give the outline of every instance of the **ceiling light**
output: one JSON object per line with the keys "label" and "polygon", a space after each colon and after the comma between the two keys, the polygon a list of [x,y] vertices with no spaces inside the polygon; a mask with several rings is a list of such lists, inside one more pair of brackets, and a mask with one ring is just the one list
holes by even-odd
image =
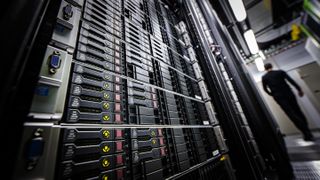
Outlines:
{"label": "ceiling light", "polygon": [[232,9],[233,13],[236,18],[237,21],[240,22],[245,20],[247,15],[246,12],[244,5],[242,1],[243,0],[229,0],[229,3]]}
{"label": "ceiling light", "polygon": [[263,52],[260,50],[258,53],[260,57],[264,60],[266,59],[266,58]]}
{"label": "ceiling light", "polygon": [[263,71],[265,70],[264,67],[263,59],[261,57],[257,57],[255,60],[255,63],[257,67],[258,71],[262,72]]}
{"label": "ceiling light", "polygon": [[249,30],[244,33],[244,37],[246,41],[248,46],[251,53],[251,54],[255,54],[259,52],[259,48],[254,34],[252,29]]}

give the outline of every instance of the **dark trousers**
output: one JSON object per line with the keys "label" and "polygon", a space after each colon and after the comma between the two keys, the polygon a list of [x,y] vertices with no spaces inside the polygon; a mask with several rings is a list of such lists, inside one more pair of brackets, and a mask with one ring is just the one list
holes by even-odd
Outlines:
{"label": "dark trousers", "polygon": [[291,120],[298,129],[303,133],[305,137],[309,137],[312,136],[312,135],[308,126],[307,120],[300,108],[297,102],[296,98],[293,93],[288,93],[286,94],[273,96],[275,100],[280,106]]}

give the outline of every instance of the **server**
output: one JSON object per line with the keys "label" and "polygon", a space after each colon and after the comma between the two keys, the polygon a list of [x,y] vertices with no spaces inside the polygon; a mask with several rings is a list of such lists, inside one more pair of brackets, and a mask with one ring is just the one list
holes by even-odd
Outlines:
{"label": "server", "polygon": [[196,61],[196,57],[188,53],[187,49],[193,53],[192,44],[185,44],[181,32],[187,36],[187,29],[179,30],[184,25],[168,7],[160,1],[130,0],[99,0],[69,1],[63,0],[53,4],[60,4],[55,20],[52,34],[49,39],[42,62],[29,113],[24,125],[24,136],[18,159],[25,162],[16,164],[14,179],[34,178],[57,179],[156,179],[174,178],[178,174],[186,177],[191,167],[202,165],[207,167],[200,172],[205,180],[208,171],[219,171],[232,180],[231,168],[227,152],[219,143],[223,141],[214,128],[218,123],[213,115],[213,110],[203,78],[195,75],[201,73],[200,68],[195,69],[190,59]]}
{"label": "server", "polygon": [[[13,98],[13,104],[20,99],[16,113],[5,112],[5,118],[9,116],[22,121],[12,121],[9,127],[21,127],[14,137],[15,142],[9,152],[11,162],[13,179],[120,179],[211,179],[262,178],[268,169],[265,164],[268,159],[261,153],[247,120],[250,116],[239,99],[241,94],[232,80],[232,73],[224,61],[223,54],[217,54],[209,49],[210,45],[219,43],[208,30],[209,25],[204,18],[206,12],[201,1],[192,0],[175,4],[169,1],[149,0],[66,0],[52,1],[48,0],[33,6],[35,18],[30,20],[31,33],[24,35],[30,39],[29,46],[24,47],[27,55],[19,58],[26,63],[16,86],[18,93]],[[250,166],[242,167],[239,163]]]}

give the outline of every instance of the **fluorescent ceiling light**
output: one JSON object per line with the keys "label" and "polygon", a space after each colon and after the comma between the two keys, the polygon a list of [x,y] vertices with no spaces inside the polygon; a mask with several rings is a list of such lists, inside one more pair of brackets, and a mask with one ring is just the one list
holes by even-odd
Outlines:
{"label": "fluorescent ceiling light", "polygon": [[245,20],[247,15],[246,12],[244,5],[242,1],[243,0],[229,0],[229,3],[235,16],[237,21],[240,22]]}
{"label": "fluorescent ceiling light", "polygon": [[255,63],[257,67],[258,71],[262,72],[263,71],[265,70],[263,60],[261,57],[257,57],[255,60]]}
{"label": "fluorescent ceiling light", "polygon": [[259,51],[259,55],[264,61],[266,58],[263,52],[261,50]]}
{"label": "fluorescent ceiling light", "polygon": [[249,30],[244,33],[244,37],[246,41],[248,46],[251,53],[251,54],[255,54],[259,52],[259,48],[254,34],[253,31],[254,30],[249,29],[251,30]]}

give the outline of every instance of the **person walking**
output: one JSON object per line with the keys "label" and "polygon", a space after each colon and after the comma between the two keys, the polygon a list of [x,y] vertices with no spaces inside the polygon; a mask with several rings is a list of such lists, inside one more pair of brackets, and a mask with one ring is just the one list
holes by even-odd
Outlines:
{"label": "person walking", "polygon": [[298,92],[298,96],[302,97],[304,94],[300,87],[292,78],[288,76],[286,72],[282,70],[273,70],[273,65],[267,62],[264,66],[267,72],[262,78],[263,89],[268,95],[272,96],[294,124],[303,134],[305,141],[313,141],[314,139],[313,135],[310,130],[308,126],[307,120],[305,116],[301,110],[298,104],[295,96],[287,82],[288,82],[294,86]]}

